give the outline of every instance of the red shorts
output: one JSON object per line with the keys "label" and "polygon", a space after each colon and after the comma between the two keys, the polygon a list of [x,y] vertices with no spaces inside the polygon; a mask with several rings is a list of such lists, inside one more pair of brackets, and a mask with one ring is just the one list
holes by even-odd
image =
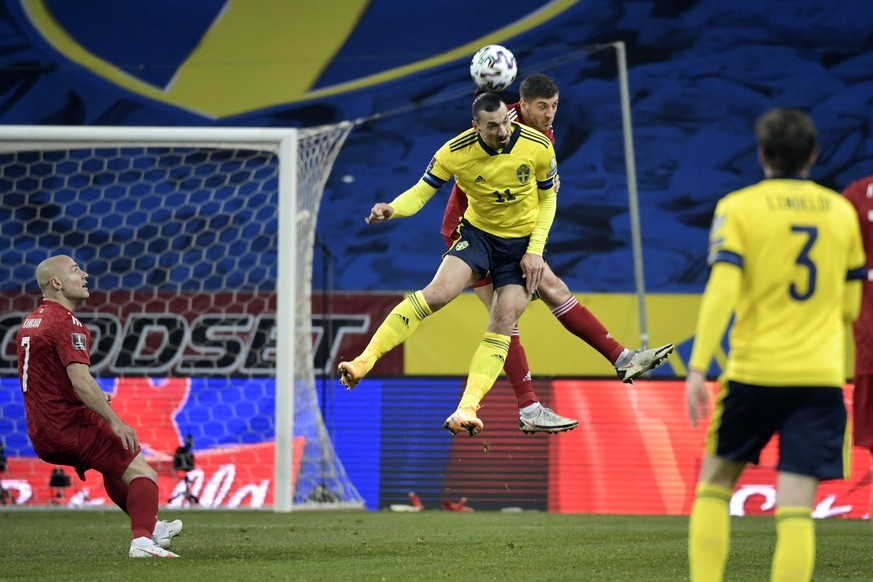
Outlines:
{"label": "red shorts", "polygon": [[853,413],[853,433],[854,445],[873,449],[873,374],[857,375],[854,380]]}
{"label": "red shorts", "polygon": [[34,448],[41,460],[56,465],[65,465],[73,467],[80,479],[85,480],[84,474],[86,470],[93,469],[109,477],[120,479],[124,472],[140,451],[140,446],[133,451],[124,449],[120,439],[115,435],[106,423],[102,422],[95,424],[83,424],[74,429],[78,431],[75,441],[75,447],[70,449],[58,451],[45,451],[43,447],[38,447],[34,442]]}

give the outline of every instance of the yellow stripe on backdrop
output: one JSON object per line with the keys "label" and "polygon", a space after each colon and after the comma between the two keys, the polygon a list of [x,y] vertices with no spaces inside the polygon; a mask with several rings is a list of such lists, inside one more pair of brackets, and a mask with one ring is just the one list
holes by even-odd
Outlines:
{"label": "yellow stripe on backdrop", "polygon": [[[404,368],[407,375],[438,376],[466,376],[470,360],[484,333],[487,322],[487,313],[483,304],[470,292],[466,292],[442,310],[424,320],[419,329],[404,345]],[[542,301],[533,301],[522,317],[519,326],[533,377],[611,377],[615,372],[599,353],[566,330],[552,315]],[[650,347],[670,343],[687,348],[673,354],[664,366],[679,378],[687,374],[685,357],[690,355],[701,296],[694,294],[651,294],[646,297]],[[576,294],[577,300],[595,314],[615,338],[629,349],[640,347],[639,322],[636,296],[631,294]],[[851,329],[847,327],[846,379],[853,375],[854,348]],[[724,369],[727,355],[719,348],[714,359],[719,369]]]}
{"label": "yellow stripe on backdrop", "polygon": [[[462,58],[468,58],[484,44],[503,43],[556,17],[581,0],[551,0],[499,29],[482,29],[483,35],[433,54],[425,52],[420,58],[407,64],[314,90],[315,83],[359,25],[372,0],[321,0],[314,2],[279,0],[228,0],[189,58],[181,66],[168,87],[156,87],[126,72],[120,64],[107,61],[82,46],[54,17],[47,0],[21,0],[24,11],[36,31],[59,53],[97,75],[135,94],[166,103],[209,117],[218,119],[280,105],[315,100],[393,80]],[[378,56],[380,49],[378,38],[374,38],[373,53]],[[160,39],[160,30],[155,30],[156,39]]]}
{"label": "yellow stripe on backdrop", "polygon": [[[466,376],[470,359],[484,332],[487,321],[487,310],[472,293],[464,293],[447,307],[425,320],[417,332],[405,343],[404,358],[406,374]],[[565,376],[611,376],[614,372],[608,362],[592,348],[566,330],[552,315],[542,301],[533,301],[518,324],[534,377]],[[677,346],[693,338],[700,295],[648,295],[646,302],[651,347],[672,342]],[[636,296],[631,294],[577,294],[577,300],[595,314],[617,340],[630,349],[640,347],[639,321]],[[678,354],[673,354],[667,364],[678,377],[686,374],[685,363]],[[722,354],[720,364],[724,362]]]}
{"label": "yellow stripe on backdrop", "polygon": [[125,72],[118,64],[108,62],[87,50],[61,26],[52,14],[45,0],[23,0],[22,6],[35,29],[61,54],[96,74],[134,93],[212,117],[225,117],[279,104],[303,99],[358,24],[371,0],[321,0],[315,3],[268,0],[229,0],[203,37],[167,87],[155,87]]}

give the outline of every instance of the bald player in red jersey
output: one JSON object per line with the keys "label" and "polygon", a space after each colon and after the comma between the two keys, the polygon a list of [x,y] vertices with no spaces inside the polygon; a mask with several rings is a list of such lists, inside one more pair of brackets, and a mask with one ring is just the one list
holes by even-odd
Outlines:
{"label": "bald player in red jersey", "polygon": [[[853,326],[855,350],[853,412],[853,436],[855,445],[867,448],[873,457],[873,278],[873,221],[873,174],[852,183],[843,191],[843,195],[851,202],[858,215],[863,245],[867,258],[867,277],[862,286],[862,297],[860,314]],[[873,514],[873,496],[871,496],[871,514]]]}
{"label": "bald player in red jersey", "polygon": [[37,309],[24,318],[16,337],[19,377],[23,394],[29,437],[39,458],[49,463],[73,467],[81,479],[85,479],[85,470],[92,469],[102,473],[107,494],[130,518],[132,532],[129,556],[134,558],[179,557],[166,549],[182,530],[182,521],[157,521],[158,505],[157,473],[145,462],[134,429],[122,421],[110,406],[108,397],[90,373],[90,331],[72,311],[89,297],[88,274],[70,257],[61,255],[46,259],[37,267],[36,278],[44,298]]}
{"label": "bald player in red jersey", "polygon": [[[567,286],[546,264],[543,281],[538,288],[538,294],[565,328],[600,352],[616,369],[618,377],[627,384],[662,363],[674,349],[671,343],[654,349],[628,350],[611,336],[608,331],[594,315],[577,301]],[[516,324],[512,331],[510,346],[504,369],[516,395],[520,413],[519,426],[522,431],[528,433],[540,432],[555,433],[571,430],[578,425],[578,421],[561,416],[541,405],[533,389],[529,367]],[[536,73],[525,78],[520,85],[520,101],[507,107],[511,119],[534,128],[545,135],[554,143],[554,130],[552,125],[558,108],[559,92],[555,81],[545,74]],[[458,236],[458,226],[467,206],[467,196],[456,180],[445,209],[441,232],[450,248]],[[493,290],[489,276],[473,284],[476,294],[488,308],[491,304]],[[555,191],[559,191],[560,181],[556,176]]]}

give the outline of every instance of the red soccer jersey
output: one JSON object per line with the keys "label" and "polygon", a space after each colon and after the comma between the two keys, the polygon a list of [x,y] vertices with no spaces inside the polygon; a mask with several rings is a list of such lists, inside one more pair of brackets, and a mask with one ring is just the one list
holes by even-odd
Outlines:
{"label": "red soccer jersey", "polygon": [[[444,212],[444,216],[441,230],[441,234],[448,239],[454,239],[458,227],[462,217],[467,208],[468,204],[466,193],[464,192],[454,183]],[[507,106],[508,113],[511,120],[527,125],[527,121],[523,118],[519,102]],[[554,144],[554,130],[550,129],[549,131],[544,133]]]}
{"label": "red soccer jersey", "polygon": [[37,453],[62,451],[70,448],[69,438],[76,435],[75,428],[82,424],[93,424],[101,419],[80,400],[65,370],[70,363],[90,364],[90,333],[87,327],[66,308],[54,301],[44,301],[41,305],[23,320],[16,337],[19,376],[23,393],[29,436]]}
{"label": "red soccer jersey", "polygon": [[851,183],[842,193],[854,206],[859,216],[862,239],[867,259],[868,278],[863,282],[862,304],[859,317],[854,326],[855,347],[856,353],[855,371],[856,375],[865,374],[873,374],[873,282],[871,278],[873,274],[873,175]]}

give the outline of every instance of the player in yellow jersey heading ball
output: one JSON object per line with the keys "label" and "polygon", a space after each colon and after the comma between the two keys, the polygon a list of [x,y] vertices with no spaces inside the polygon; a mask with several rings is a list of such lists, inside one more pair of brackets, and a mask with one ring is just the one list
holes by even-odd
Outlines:
{"label": "player in yellow jersey heading ball", "polygon": [[688,413],[693,425],[709,410],[704,374],[733,311],[736,319],[730,334],[730,349],[707,436],[706,450],[690,518],[689,553],[691,581],[722,580],[730,538],[729,503],[735,485],[747,462],[757,463],[762,450],[776,432],[780,437],[776,507],[776,540],[771,580],[808,580],[812,577],[816,539],[811,515],[819,480],[844,478],[849,445],[846,435],[847,417],[842,390],[845,379],[845,341],[847,326],[858,316],[865,261],[858,221],[851,204],[840,195],[807,179],[816,155],[816,129],[807,114],[793,109],[777,109],[767,112],[756,124],[758,155],[767,179],[724,197],[717,205],[710,235],[709,263],[713,266],[702,300],[686,388]]}
{"label": "player in yellow jersey heading ball", "polygon": [[389,203],[376,203],[365,221],[371,223],[409,216],[421,209],[440,187],[454,177],[465,185],[469,203],[460,227],[460,236],[445,255],[433,279],[426,287],[403,300],[379,327],[365,350],[355,360],[339,363],[340,382],[351,389],[371,370],[378,359],[412,335],[422,320],[449,303],[476,280],[490,272],[496,294],[485,334],[472,360],[464,393],[456,411],[446,421],[443,427],[453,434],[465,430],[473,437],[484,428],[476,413],[480,401],[492,386],[503,367],[513,326],[528,305],[543,276],[544,266],[543,254],[556,209],[556,195],[553,188],[557,165],[552,142],[540,132],[511,121],[506,106],[496,94],[485,93],[476,97],[472,107],[472,128],[450,140],[438,150],[418,183]]}

